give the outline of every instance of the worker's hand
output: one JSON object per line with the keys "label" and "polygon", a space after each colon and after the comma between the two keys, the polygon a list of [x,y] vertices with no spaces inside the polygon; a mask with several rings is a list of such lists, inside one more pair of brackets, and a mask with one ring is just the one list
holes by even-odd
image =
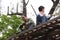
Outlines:
{"label": "worker's hand", "polygon": [[49,14],[52,16],[56,16],[56,14]]}
{"label": "worker's hand", "polygon": [[56,16],[56,14],[52,14],[52,16]]}

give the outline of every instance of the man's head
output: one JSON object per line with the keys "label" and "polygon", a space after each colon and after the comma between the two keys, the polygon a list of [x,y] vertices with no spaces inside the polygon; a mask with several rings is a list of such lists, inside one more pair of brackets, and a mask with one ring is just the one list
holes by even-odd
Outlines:
{"label": "man's head", "polygon": [[22,17],[23,21],[26,21],[27,19],[27,17],[23,15]]}
{"label": "man's head", "polygon": [[40,11],[38,12],[43,12],[44,14],[44,6],[39,6],[38,10]]}

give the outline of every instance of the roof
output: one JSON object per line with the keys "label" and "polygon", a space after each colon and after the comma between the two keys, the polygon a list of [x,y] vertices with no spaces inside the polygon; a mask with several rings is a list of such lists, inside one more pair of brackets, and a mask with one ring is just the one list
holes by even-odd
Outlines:
{"label": "roof", "polygon": [[59,28],[60,30],[60,27],[56,27],[59,26],[60,26],[60,25],[56,25],[60,22],[60,16],[56,18],[47,22],[47,23],[39,25],[33,29],[24,31],[20,33],[15,34],[12,36],[6,39],[7,40],[14,40],[12,39],[17,40],[26,40],[24,39],[31,40],[32,39],[33,40],[40,39],[46,37],[47,39],[46,35],[52,33],[50,32],[54,31]]}

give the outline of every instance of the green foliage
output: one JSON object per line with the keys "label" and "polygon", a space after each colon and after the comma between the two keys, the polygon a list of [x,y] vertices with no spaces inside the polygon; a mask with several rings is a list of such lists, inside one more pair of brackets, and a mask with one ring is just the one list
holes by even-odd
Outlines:
{"label": "green foliage", "polygon": [[19,25],[23,22],[21,17],[17,17],[16,15],[9,16],[4,15],[0,16],[0,32],[2,32],[2,37],[0,37],[0,40],[4,40],[8,37],[18,32]]}

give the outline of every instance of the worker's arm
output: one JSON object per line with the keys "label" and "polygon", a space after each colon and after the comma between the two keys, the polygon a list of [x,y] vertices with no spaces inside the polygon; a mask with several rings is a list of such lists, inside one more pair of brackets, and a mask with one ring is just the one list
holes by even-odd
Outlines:
{"label": "worker's arm", "polygon": [[50,15],[50,13],[47,17],[48,20],[50,20],[53,15]]}

